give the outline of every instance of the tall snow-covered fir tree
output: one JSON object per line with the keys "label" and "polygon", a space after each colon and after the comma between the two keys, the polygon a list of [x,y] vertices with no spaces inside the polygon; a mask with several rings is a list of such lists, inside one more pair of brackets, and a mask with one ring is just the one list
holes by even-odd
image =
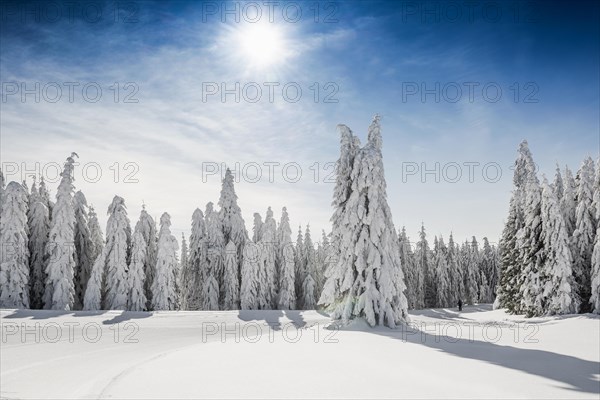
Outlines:
{"label": "tall snow-covered fir tree", "polygon": [[447,261],[447,249],[442,237],[437,240],[437,245],[434,249],[434,263],[436,271],[435,277],[436,289],[436,307],[449,307],[453,305],[451,295],[452,287],[451,289],[450,273]]}
{"label": "tall snow-covered fir tree", "polygon": [[56,204],[52,207],[51,227],[46,250],[48,261],[46,268],[46,280],[44,296],[44,305],[45,309],[62,310],[73,310],[75,290],[74,286],[75,252],[74,242],[75,216],[73,208],[73,176],[76,153],[72,153],[65,162],[56,196]]}
{"label": "tall snow-covered fir tree", "polygon": [[556,166],[554,180],[551,186],[554,192],[558,202],[560,203],[564,195],[564,183],[560,169],[560,166],[557,164]]}
{"label": "tall snow-covered fir tree", "polygon": [[542,185],[542,236],[544,244],[545,261],[540,274],[540,283],[544,285],[538,302],[542,303],[542,311],[535,315],[547,314],[551,315],[573,313],[578,309],[578,300],[576,296],[572,270],[573,263],[566,228],[560,206],[555,192],[544,178]]}
{"label": "tall snow-covered fir tree", "polygon": [[262,309],[271,309],[276,308],[277,300],[276,251],[275,239],[276,235],[276,225],[270,206],[262,228],[261,240],[258,244],[260,254],[259,267],[259,307]]}
{"label": "tall snow-covered fir tree", "polygon": [[142,232],[136,228],[133,237],[131,256],[128,273],[129,277],[130,286],[128,295],[127,308],[130,311],[142,311],[146,310],[147,303],[147,299],[145,295],[144,280],[145,282],[144,265],[146,260],[147,244]]}
{"label": "tall snow-covered fir tree", "polygon": [[135,230],[141,232],[147,244],[146,257],[144,264],[144,273],[145,279],[144,283],[145,291],[145,295],[147,299],[147,309],[151,309],[152,301],[152,283],[154,279],[157,260],[158,244],[156,224],[154,220],[146,210],[143,204],[138,222],[136,223]]}
{"label": "tall snow-covered fir tree", "polygon": [[192,223],[189,250],[190,254],[188,260],[190,276],[184,283],[185,287],[182,291],[185,297],[181,300],[183,304],[182,308],[186,310],[199,310],[202,308],[203,290],[203,286],[206,278],[204,274],[207,270],[207,265],[208,261],[207,254],[207,249],[206,226],[203,212],[197,207],[192,216]]}
{"label": "tall snow-covered fir tree", "polygon": [[303,305],[302,301],[303,291],[303,283],[306,273],[306,259],[304,255],[304,243],[303,234],[301,226],[299,226],[298,231],[295,247],[295,287],[297,302],[297,309],[302,309]]}
{"label": "tall snow-covered fir tree", "polygon": [[30,257],[29,259],[30,273],[29,277],[30,291],[30,308],[35,309],[39,309],[43,308],[44,285],[46,280],[46,272],[47,258],[45,253],[49,235],[50,225],[49,210],[42,200],[34,183],[29,201],[28,218],[29,242],[28,240]]}
{"label": "tall snow-covered fir tree", "polygon": [[[317,287],[316,278],[318,274],[318,266],[316,254],[310,231],[310,224],[307,224],[304,239],[304,248],[303,255],[305,259],[303,264],[305,267],[304,276],[304,280],[302,284],[303,303],[303,307],[306,307],[306,304],[310,304],[313,310],[319,295],[316,291]],[[311,286],[313,290],[311,293],[307,293],[306,289]],[[306,281],[309,276],[310,285],[307,285]]]}
{"label": "tall snow-covered fir tree", "polygon": [[465,298],[464,289],[464,281],[459,258],[460,256],[458,247],[454,241],[453,234],[450,233],[447,250],[447,261],[450,278],[451,291],[450,296],[451,305],[457,305],[460,298],[461,300]]}
{"label": "tall snow-covered fir tree", "polygon": [[178,244],[176,239],[171,233],[170,229],[171,223],[169,214],[165,212],[160,219],[160,229],[158,239],[157,263],[155,268],[156,274],[152,284],[152,302],[154,310],[176,310],[178,306],[177,290],[176,283],[177,278],[176,275],[178,261],[177,258]]}
{"label": "tall snow-covered fir tree", "polygon": [[94,208],[90,205],[88,213],[88,225],[90,233],[90,238],[92,243],[91,258],[95,262],[96,258],[100,255],[104,246],[103,234]]}
{"label": "tall snow-covered fir tree", "polygon": [[[428,264],[426,264],[423,272],[424,278],[424,306],[427,308],[432,308],[436,307],[437,293],[436,279],[437,272],[435,262],[435,256],[432,250],[428,257]],[[437,237],[434,237],[434,250],[437,246]]]}
{"label": "tall snow-covered fir tree", "polygon": [[286,207],[283,207],[279,225],[277,231],[277,268],[279,272],[279,280],[278,309],[287,310],[296,309],[295,275],[295,255],[291,237],[291,228],[289,222],[289,218]]}
{"label": "tall snow-covered fir tree", "polygon": [[101,251],[96,258],[94,262],[85,292],[83,302],[83,310],[99,310],[103,308],[102,299],[102,294],[104,290],[104,285],[103,278],[105,273],[106,255],[103,247]]}
{"label": "tall snow-covered fir tree", "polygon": [[316,285],[311,273],[309,271],[304,279],[303,286],[303,310],[312,310],[316,308],[316,298],[315,294],[316,290]]}
{"label": "tall snow-covered fir tree", "polygon": [[487,237],[483,237],[483,248],[481,254],[481,259],[480,266],[481,272],[485,278],[486,288],[487,295],[483,296],[480,295],[480,302],[493,302],[498,282],[498,259],[496,250],[491,246]]}
{"label": "tall snow-covered fir tree", "polygon": [[236,258],[238,262],[238,274],[241,267],[245,242],[249,239],[244,220],[241,214],[241,210],[237,203],[238,198],[235,191],[233,175],[228,167],[222,183],[222,187],[218,204],[220,207],[219,215],[223,229],[224,243],[228,244],[230,240],[233,241],[236,247],[237,254]]}
{"label": "tall snow-covered fir tree", "polygon": [[[386,186],[381,152],[382,140],[380,130],[380,117],[376,116],[369,128],[367,144],[356,155],[351,176],[351,193],[345,205],[349,223],[342,231],[340,243],[340,268],[345,270],[344,277],[339,287],[339,295],[332,301],[328,301],[325,305],[332,310],[332,318],[347,323],[352,319],[358,317],[364,318],[370,326],[383,325],[394,327],[399,323],[408,319],[404,279],[400,263],[397,235],[393,226],[391,212],[387,203]],[[324,286],[331,290],[331,286]],[[325,299],[332,296],[325,295]]]}
{"label": "tall snow-covered fir tree", "polygon": [[5,178],[1,169],[0,170],[0,216],[1,214],[4,201],[4,196],[6,184],[5,182]]}
{"label": "tall snow-covered fir tree", "polygon": [[223,305],[222,310],[238,310],[240,306],[240,286],[239,269],[237,247],[233,240],[230,240],[225,248],[225,260],[224,283],[224,287],[223,289],[224,295]]}
{"label": "tall snow-covered fir tree", "polygon": [[106,281],[106,295],[105,308],[113,310],[127,310],[127,305],[130,289],[130,283],[128,273],[128,267],[131,255],[131,231],[130,222],[128,217],[124,199],[119,196],[114,196],[111,204],[108,208],[108,218],[106,232],[105,259]]}
{"label": "tall snow-covered fir tree", "polygon": [[325,230],[322,230],[322,236],[318,248],[316,255],[316,259],[317,267],[315,279],[316,289],[316,293],[320,294],[323,290],[325,279],[325,272],[327,269],[331,259],[331,247],[329,235],[326,234]]}
{"label": "tall snow-covered fir tree", "polygon": [[406,295],[409,309],[416,309],[416,300],[418,288],[418,275],[415,267],[414,256],[411,245],[404,226],[403,226],[399,236],[399,247],[401,264],[403,269],[407,287],[406,291]]}
{"label": "tall snow-covered fir tree", "polygon": [[564,171],[563,180],[563,195],[560,201],[560,205],[569,238],[571,238],[574,232],[576,223],[576,210],[577,206],[576,199],[577,187],[575,179],[571,170],[566,166]]}
{"label": "tall snow-covered fir tree", "polygon": [[[208,282],[211,275],[216,281],[219,292],[218,300],[220,305],[222,305],[224,282],[224,254],[225,244],[219,214],[213,208],[213,203],[209,202],[206,206],[205,218],[206,224],[207,261],[205,271],[203,274],[206,278],[203,288],[207,288],[209,284],[212,291],[215,287],[214,282]],[[210,300],[211,309],[216,309],[212,304],[212,298],[208,299],[205,296],[213,296],[214,292],[208,293],[204,291],[205,298],[202,304],[207,304],[206,301]]]}
{"label": "tall snow-covered fir tree", "polygon": [[253,241],[247,241],[245,246],[241,274],[240,301],[240,306],[242,310],[255,310],[259,308],[259,271],[260,267],[259,262],[261,257],[259,247]]}
{"label": "tall snow-covered fir tree", "polygon": [[419,235],[419,240],[416,244],[415,253],[415,262],[417,271],[418,285],[417,284],[418,289],[415,304],[417,309],[421,309],[425,307],[425,276],[429,268],[431,261],[431,254],[425,231],[424,225],[422,225]]}
{"label": "tall snow-covered fir tree", "polygon": [[467,304],[474,304],[479,301],[480,279],[479,269],[480,261],[480,257],[478,243],[474,236],[469,244],[468,240],[465,244],[468,251],[468,259],[466,272],[465,289],[466,300]]}
{"label": "tall snow-covered fir tree", "polygon": [[73,204],[75,215],[75,247],[76,257],[75,280],[75,307],[82,308],[85,289],[90,275],[93,263],[95,261],[93,251],[94,253],[93,245],[89,228],[87,200],[82,192],[79,191],[74,194]]}
{"label": "tall snow-covered fir tree", "polygon": [[0,308],[29,308],[29,260],[27,216],[28,200],[27,195],[22,185],[16,182],[10,182],[7,187],[2,197],[3,204],[0,225],[0,240],[1,248],[0,271]]}
{"label": "tall snow-covered fir tree", "polygon": [[494,304],[494,309],[503,308],[507,308],[509,312],[516,312],[519,306],[518,289],[517,281],[520,271],[520,267],[518,263],[517,233],[520,225],[522,225],[522,216],[517,204],[518,202],[515,190],[510,200],[508,217],[503,230],[500,245],[500,267],[498,284],[496,290],[496,298]]}
{"label": "tall snow-covered fir tree", "polygon": [[38,190],[38,193],[40,198],[43,203],[48,209],[50,217],[51,219],[54,205],[50,197],[50,194],[46,186],[43,176],[40,177],[40,182]]}
{"label": "tall snow-covered fir tree", "polygon": [[254,213],[253,218],[254,216],[253,225],[253,239],[252,239],[254,243],[258,243],[260,241],[262,232],[263,230],[263,224],[262,219],[259,213]]}
{"label": "tall snow-covered fir tree", "polygon": [[592,255],[591,288],[590,304],[592,312],[600,314],[600,158],[596,164],[596,173],[594,181],[594,188],[593,201],[595,213],[595,218],[597,226],[594,249]]}
{"label": "tall snow-covered fir tree", "polygon": [[182,232],[181,243],[181,248],[179,276],[177,277],[179,292],[180,305],[181,309],[185,309],[183,306],[184,291],[186,290],[186,282],[189,280],[191,276],[189,268],[189,252],[187,242],[184,234]]}
{"label": "tall snow-covered fir tree", "polygon": [[[325,281],[318,304],[333,304],[341,295],[340,286],[346,272],[343,264],[339,262],[343,241],[343,236],[350,222],[347,216],[346,204],[350,196],[352,183],[351,179],[355,156],[360,148],[359,140],[346,125],[338,125],[337,129],[340,136],[340,156],[335,164],[336,174],[336,183],[334,189],[332,205],[334,210],[331,220],[332,224],[331,241],[331,259],[324,273]],[[298,308],[302,307],[300,300],[302,296],[303,268],[302,264],[303,256],[297,254],[296,270],[296,293],[299,300]],[[300,228],[296,245],[296,250],[298,254],[303,246]]]}
{"label": "tall snow-covered fir tree", "polygon": [[575,229],[573,233],[572,244],[572,250],[574,261],[573,271],[576,282],[576,291],[580,300],[581,312],[588,312],[590,307],[591,287],[591,276],[592,258],[596,229],[595,213],[593,207],[593,199],[594,161],[589,157],[584,160],[583,164],[577,174],[577,196],[576,194],[577,203],[575,221]]}

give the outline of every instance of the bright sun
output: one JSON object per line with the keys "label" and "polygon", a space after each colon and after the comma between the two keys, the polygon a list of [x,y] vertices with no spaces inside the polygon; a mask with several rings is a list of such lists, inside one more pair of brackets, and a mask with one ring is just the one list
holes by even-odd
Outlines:
{"label": "bright sun", "polygon": [[267,24],[251,24],[239,32],[240,45],[244,56],[249,62],[255,66],[262,67],[276,64],[284,60],[285,49],[285,42],[280,30],[276,26]]}

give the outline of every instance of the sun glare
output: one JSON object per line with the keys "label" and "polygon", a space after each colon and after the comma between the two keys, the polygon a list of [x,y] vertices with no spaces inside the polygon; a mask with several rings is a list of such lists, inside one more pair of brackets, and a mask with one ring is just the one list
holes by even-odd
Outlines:
{"label": "sun glare", "polygon": [[282,62],[285,57],[285,43],[281,31],[275,26],[271,24],[251,24],[239,32],[240,47],[244,57],[254,66],[262,67],[276,64]]}

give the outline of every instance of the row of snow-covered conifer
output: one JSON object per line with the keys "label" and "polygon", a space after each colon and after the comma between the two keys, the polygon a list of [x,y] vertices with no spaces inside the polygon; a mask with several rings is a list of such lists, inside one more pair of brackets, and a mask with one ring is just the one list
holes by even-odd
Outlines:
{"label": "row of snow-covered conifer", "polygon": [[585,158],[575,177],[567,166],[563,174],[558,166],[552,184],[544,176],[540,184],[528,143],[524,140],[519,147],[513,178],[514,188],[509,207],[509,212],[500,243],[501,261],[500,278],[495,306],[505,308],[512,313],[521,313],[533,316],[587,312],[600,312],[600,161],[595,171],[593,158]]}
{"label": "row of snow-covered conifer", "polygon": [[181,259],[178,255],[178,244],[170,229],[170,216],[166,212],[161,216],[158,233],[155,222],[144,206],[133,233],[123,197],[115,196],[109,207],[105,241],[93,206],[89,206],[82,191],[74,193],[73,172],[75,153],[66,160],[54,204],[42,177],[38,186],[34,180],[31,190],[24,183],[10,182],[5,190],[3,176],[0,195],[2,258],[0,273],[0,307],[97,310],[101,309],[146,310],[293,309],[314,309],[323,285],[323,273],[329,247],[329,237],[323,232],[322,240],[315,248],[308,225],[304,234],[300,227],[295,247],[292,242],[288,213],[284,206],[278,225],[269,206],[264,222],[258,213],[254,214],[253,238],[249,238],[237,201],[231,171],[227,170],[223,183],[218,211],[208,202],[204,213],[198,208],[193,214],[189,243],[182,237]]}

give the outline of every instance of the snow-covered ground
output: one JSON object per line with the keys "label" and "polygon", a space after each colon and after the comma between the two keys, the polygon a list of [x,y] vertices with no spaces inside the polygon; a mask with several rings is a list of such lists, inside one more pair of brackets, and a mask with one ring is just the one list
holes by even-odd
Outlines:
{"label": "snow-covered ground", "polygon": [[258,398],[600,398],[600,318],[591,314],[546,318],[526,319],[481,305],[467,308],[460,313],[455,310],[437,309],[412,312],[411,326],[403,329],[369,328],[361,321],[341,331],[327,330],[328,316],[313,311],[138,312],[69,312],[18,310],[1,310],[2,326],[0,388],[3,398]]}

